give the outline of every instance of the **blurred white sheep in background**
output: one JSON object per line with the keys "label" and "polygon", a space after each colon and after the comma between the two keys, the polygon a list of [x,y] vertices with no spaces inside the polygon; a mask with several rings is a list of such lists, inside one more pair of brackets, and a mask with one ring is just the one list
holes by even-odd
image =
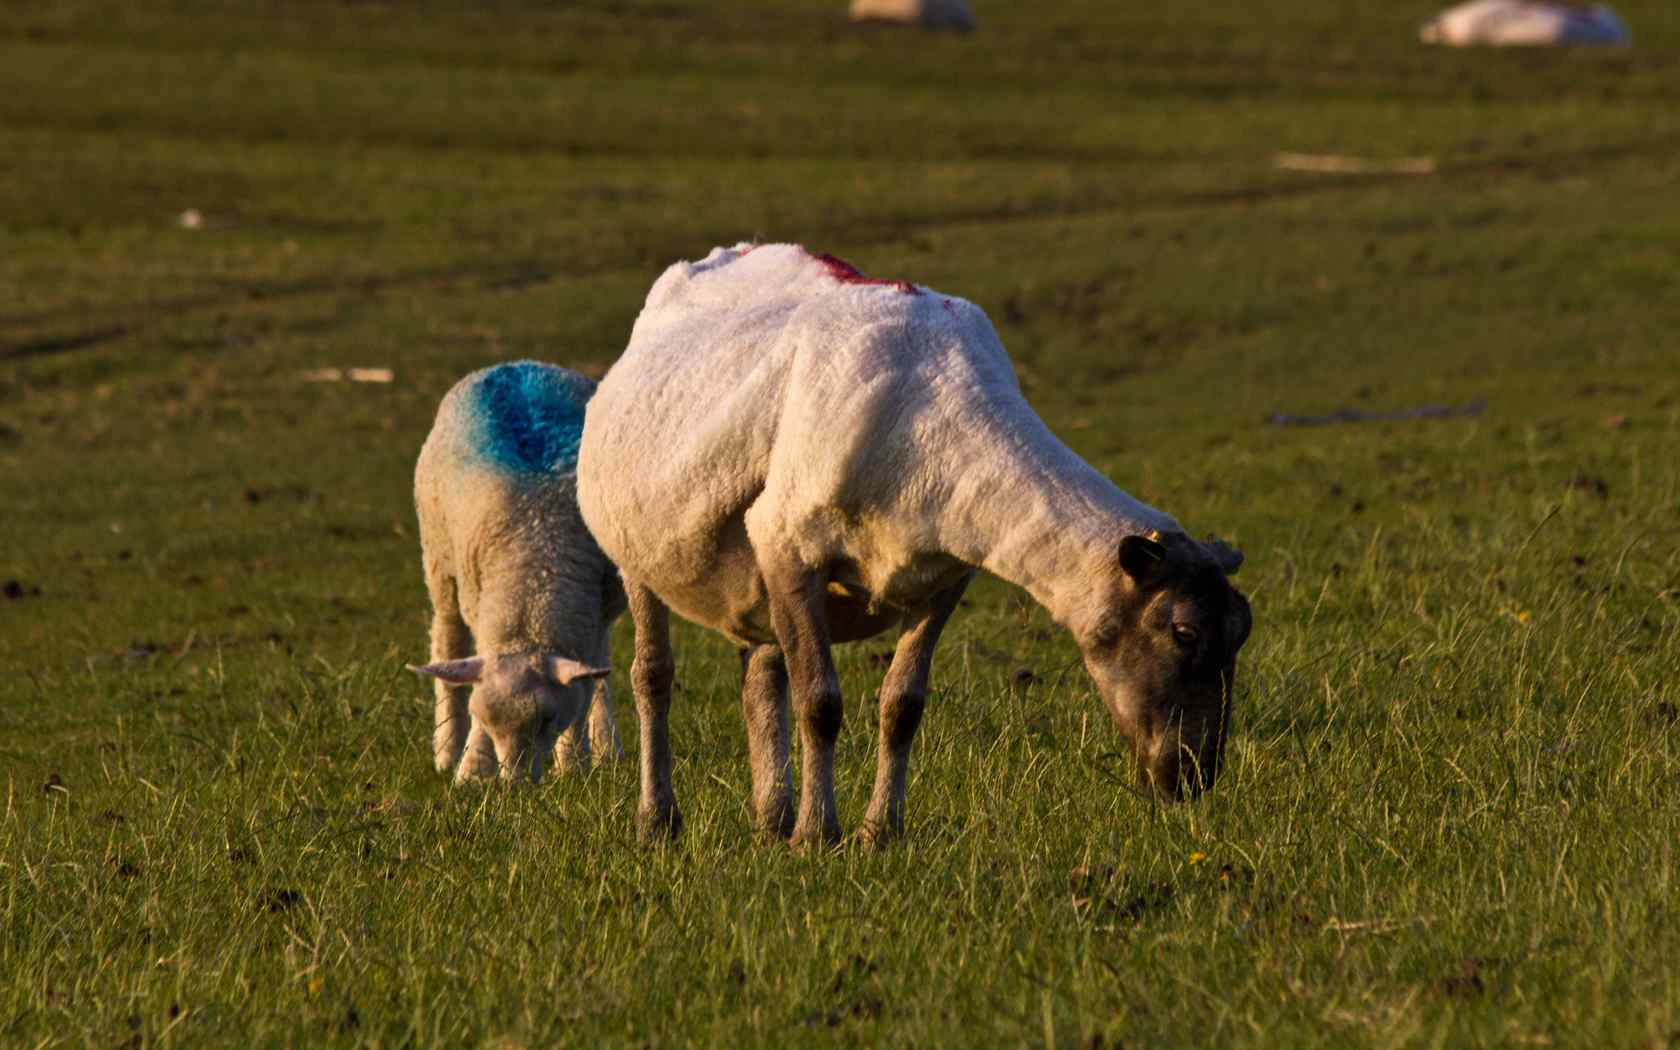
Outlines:
{"label": "blurred white sheep in background", "polygon": [[975,18],[965,0],[851,0],[849,15],[853,22],[885,22],[915,25],[926,29],[968,32],[975,28]]}
{"label": "blurred white sheep in background", "polygon": [[1588,6],[1541,0],[1472,0],[1448,9],[1424,25],[1419,34],[1422,43],[1452,46],[1515,46],[1626,45],[1631,41],[1628,30],[1612,8],[1603,4]]}

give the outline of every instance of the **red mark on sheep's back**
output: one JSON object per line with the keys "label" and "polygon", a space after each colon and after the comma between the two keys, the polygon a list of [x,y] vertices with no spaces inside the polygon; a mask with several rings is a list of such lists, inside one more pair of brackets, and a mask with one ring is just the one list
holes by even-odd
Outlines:
{"label": "red mark on sheep's back", "polygon": [[845,260],[826,253],[811,253],[813,257],[824,266],[830,277],[842,283],[863,285],[890,286],[905,294],[918,294],[918,290],[911,282],[870,279]]}

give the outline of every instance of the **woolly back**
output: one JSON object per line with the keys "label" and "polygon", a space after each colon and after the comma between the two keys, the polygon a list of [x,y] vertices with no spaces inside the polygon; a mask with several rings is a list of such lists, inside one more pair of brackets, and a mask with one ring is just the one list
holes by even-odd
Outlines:
{"label": "woolly back", "polygon": [[[785,324],[785,313],[815,299],[842,295],[860,324],[878,316],[900,315],[926,291],[906,281],[871,279],[849,263],[832,255],[810,252],[797,244],[741,244],[728,248],[716,248],[699,262],[679,262],[669,267],[650,290],[632,336],[632,347],[656,330],[693,322],[698,312],[729,314],[732,332],[739,332],[742,325],[764,328]],[[723,342],[738,342],[746,336],[731,333]],[[679,340],[685,345],[694,341],[686,335]]]}
{"label": "woolly back", "polygon": [[587,403],[597,387],[594,381],[568,369],[533,361],[522,361],[494,366],[471,375],[459,385],[459,402],[467,443],[476,454],[491,465],[513,473],[575,472]]}

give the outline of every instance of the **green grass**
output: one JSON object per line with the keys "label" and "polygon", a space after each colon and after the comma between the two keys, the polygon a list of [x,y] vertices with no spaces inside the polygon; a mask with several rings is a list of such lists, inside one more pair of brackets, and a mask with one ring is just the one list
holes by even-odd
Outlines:
{"label": "green grass", "polygon": [[[1169,17],[1110,3],[978,4],[983,31],[964,39],[850,29],[835,3],[116,3],[0,4],[0,582],[0,772],[0,1043],[7,1045],[1071,1045],[1676,1046],[1680,1037],[1680,319],[1679,11],[1655,0],[1619,3],[1639,46],[1620,53],[1435,53],[1411,42],[1430,5],[1208,2]],[[734,655],[713,635],[681,627],[674,739],[688,831],[676,847],[645,850],[634,839],[635,760],[525,790],[453,790],[429,769],[429,693],[401,665],[423,654],[427,618],[409,490],[412,462],[441,393],[470,368],[521,355],[603,370],[662,266],[744,238],[795,240],[976,300],[992,314],[1036,406],[1077,449],[1135,494],[1242,545],[1257,624],[1243,661],[1229,773],[1207,799],[1173,808],[1142,800],[1069,641],[1016,590],[982,582],[947,632],[912,770],[909,838],[891,850],[804,857],[751,839]],[[880,640],[841,654],[849,707],[838,769],[842,816],[855,823],[869,789]],[[1437,159],[1435,176],[1320,177],[1273,168],[1279,150]],[[1470,418],[1287,429],[1267,416],[1480,403]],[[304,382],[312,367],[390,366],[390,386]]]}

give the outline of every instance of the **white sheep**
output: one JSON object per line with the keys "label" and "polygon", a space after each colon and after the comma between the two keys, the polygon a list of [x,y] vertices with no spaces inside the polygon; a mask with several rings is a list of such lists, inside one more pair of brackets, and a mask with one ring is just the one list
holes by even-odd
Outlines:
{"label": "white sheep", "polygon": [[1628,29],[1612,8],[1604,4],[1587,5],[1549,0],[1469,0],[1446,10],[1419,28],[1419,39],[1424,43],[1459,47],[1474,46],[1498,46],[1627,45],[1630,41]]}
{"label": "white sheep", "polygon": [[457,782],[524,775],[539,780],[551,755],[562,769],[586,767],[592,752],[608,759],[621,753],[608,688],[610,625],[626,605],[617,573],[586,530],[577,509],[575,468],[586,403],[596,387],[592,380],[563,368],[524,360],[483,369],[463,378],[445,395],[416,465],[415,494],[426,580],[432,604],[431,664],[410,669],[437,679],[433,755],[439,772],[455,768]]}
{"label": "white sheep", "polygon": [[[1144,782],[1170,798],[1211,785],[1220,763],[1236,656],[1252,624],[1246,600],[1227,582],[1242,556],[1224,544],[1193,541],[1171,517],[1128,496],[1057,440],[1026,404],[996,332],[976,305],[907,283],[868,280],[846,263],[790,245],[741,245],[670,267],[651,289],[625,352],[602,382],[585,424],[577,492],[584,521],[622,573],[637,633],[632,678],[640,717],[642,777],[638,822],[644,835],[676,834],[682,821],[672,788],[667,720],[672,671],[666,607],[731,638],[741,649],[756,824],[799,843],[836,841],[840,832],[833,794],[833,749],[843,710],[829,645],[904,626],[881,692],[877,776],[860,834],[878,843],[902,831],[909,750],[923,710],[932,655],[941,630],[977,566],[1024,587],[1071,631],[1110,711],[1138,757]],[[791,685],[802,737],[802,785],[797,817],[793,815],[786,699]]]}
{"label": "white sheep", "polygon": [[916,25],[927,29],[969,32],[975,28],[975,18],[966,0],[850,0],[849,17],[854,22],[880,22]]}

